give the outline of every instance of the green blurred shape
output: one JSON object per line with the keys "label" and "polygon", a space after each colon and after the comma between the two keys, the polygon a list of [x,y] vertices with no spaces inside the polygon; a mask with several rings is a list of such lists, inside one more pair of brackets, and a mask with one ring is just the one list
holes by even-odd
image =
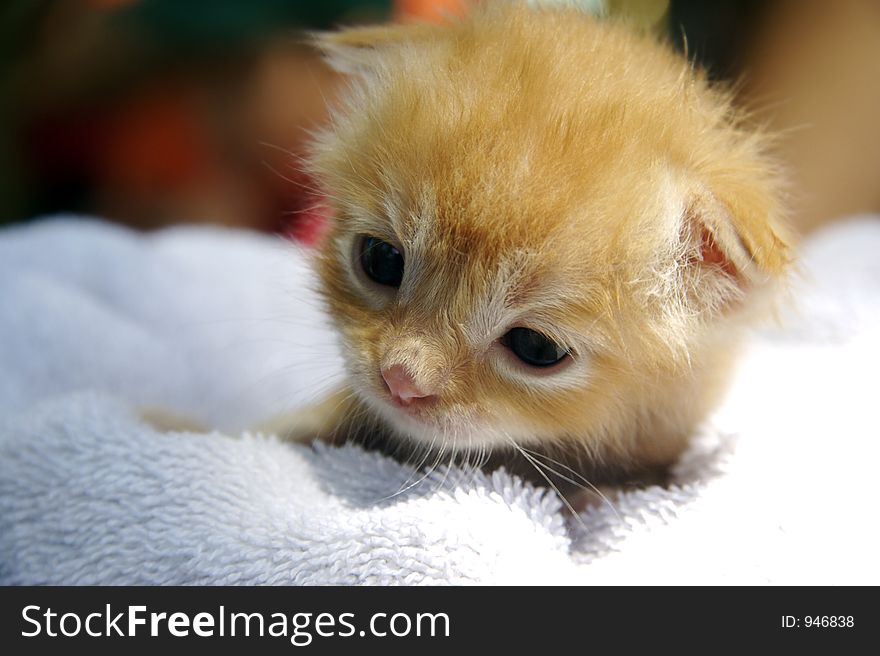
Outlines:
{"label": "green blurred shape", "polygon": [[262,38],[282,30],[295,28],[328,29],[358,18],[382,20],[390,16],[391,0],[324,0],[320,2],[288,0],[262,0],[249,2],[245,0],[142,0],[117,12],[117,20],[125,24],[160,35],[166,45],[196,49],[241,43]]}

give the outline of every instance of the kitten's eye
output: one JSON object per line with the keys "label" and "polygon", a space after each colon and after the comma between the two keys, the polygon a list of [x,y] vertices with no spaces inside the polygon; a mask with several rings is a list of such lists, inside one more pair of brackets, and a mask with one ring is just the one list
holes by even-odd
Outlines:
{"label": "kitten's eye", "polygon": [[557,363],[569,355],[569,350],[542,334],[527,328],[518,327],[511,329],[500,341],[508,348],[522,361],[529,365],[536,367],[548,367]]}
{"label": "kitten's eye", "polygon": [[366,236],[361,240],[360,253],[360,263],[367,276],[374,281],[382,285],[394,287],[399,287],[403,278],[404,266],[404,259],[399,250],[390,244],[375,237]]}

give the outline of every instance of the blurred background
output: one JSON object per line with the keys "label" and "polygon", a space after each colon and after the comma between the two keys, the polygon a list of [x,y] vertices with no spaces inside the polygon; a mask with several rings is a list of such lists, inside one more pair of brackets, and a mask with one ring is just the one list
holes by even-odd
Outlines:
{"label": "blurred background", "polygon": [[[325,120],[327,103],[340,91],[341,81],[304,42],[305,31],[381,21],[436,20],[464,9],[462,0],[211,0],[1,0],[0,5],[0,225],[57,212],[89,213],[147,230],[177,223],[214,223],[313,239],[322,215],[311,185],[295,165],[311,131]],[[673,42],[708,69],[713,78],[735,82],[739,101],[780,134],[778,153],[790,172],[792,223],[804,233],[845,214],[880,210],[880,3],[876,0],[714,0],[606,0],[611,12],[648,15]]]}

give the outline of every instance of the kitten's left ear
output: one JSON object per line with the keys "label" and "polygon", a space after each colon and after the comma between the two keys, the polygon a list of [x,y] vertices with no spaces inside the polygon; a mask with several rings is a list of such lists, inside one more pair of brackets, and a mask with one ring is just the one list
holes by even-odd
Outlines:
{"label": "kitten's left ear", "polygon": [[690,274],[692,293],[717,308],[723,308],[747,289],[782,277],[793,260],[785,227],[774,215],[775,205],[765,199],[721,198],[706,189],[699,189],[689,194],[681,226],[681,239],[684,247],[682,263]]}
{"label": "kitten's left ear", "polygon": [[363,74],[372,70],[381,58],[388,50],[410,43],[422,42],[434,38],[442,27],[428,23],[414,23],[410,24],[382,25],[350,28],[334,32],[321,32],[312,34],[312,42],[325,57],[329,64],[339,72],[347,74]]}

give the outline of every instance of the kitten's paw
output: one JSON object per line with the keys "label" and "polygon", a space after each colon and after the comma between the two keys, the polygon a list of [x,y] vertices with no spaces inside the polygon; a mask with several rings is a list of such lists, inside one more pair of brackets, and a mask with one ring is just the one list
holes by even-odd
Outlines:
{"label": "kitten's paw", "polygon": [[138,409],[137,414],[141,420],[159,432],[175,432],[208,433],[212,430],[201,422],[192,418],[168,409],[156,406],[146,406]]}
{"label": "kitten's paw", "polygon": [[319,402],[273,418],[254,427],[253,431],[268,434],[273,434],[287,441],[309,443],[318,440],[329,442],[344,441],[348,436],[350,424],[353,417],[358,414],[355,410],[357,402],[353,393],[347,388],[342,388]]}
{"label": "kitten's paw", "polygon": [[299,411],[295,411],[275,417],[267,421],[257,424],[250,431],[267,435],[274,435],[285,441],[308,444],[318,439],[326,439],[322,433],[323,423],[321,416],[315,416],[313,408],[305,408]]}

